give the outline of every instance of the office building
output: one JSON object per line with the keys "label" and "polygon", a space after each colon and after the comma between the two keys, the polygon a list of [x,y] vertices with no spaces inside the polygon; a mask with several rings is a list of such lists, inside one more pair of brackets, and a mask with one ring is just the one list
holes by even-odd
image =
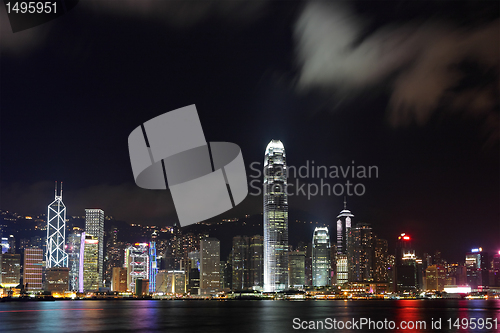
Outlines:
{"label": "office building", "polygon": [[432,265],[427,267],[425,272],[426,290],[433,291],[444,291],[444,287],[446,284],[446,271],[443,265]]}
{"label": "office building", "polygon": [[44,254],[42,248],[24,248],[24,254],[23,277],[23,283],[26,291],[35,291],[33,292],[41,291],[43,288],[42,282],[43,266]]}
{"label": "office building", "polygon": [[140,297],[146,296],[149,295],[149,280],[147,279],[137,278],[136,280],[135,278],[134,288],[135,288],[134,292],[135,296]]}
{"label": "office building", "polygon": [[249,242],[249,238],[246,236],[233,236],[232,259],[232,286],[233,290],[242,290],[250,288],[250,273]]}
{"label": "office building", "polygon": [[83,279],[81,274],[79,278],[83,283],[83,291],[94,291],[99,289],[99,276],[98,272],[99,264],[99,241],[97,237],[86,233],[84,233],[83,238]]}
{"label": "office building", "polygon": [[407,233],[402,233],[398,238],[396,245],[395,266],[396,291],[402,293],[415,293],[419,287],[417,279],[417,266],[415,250],[412,247],[411,238]]}
{"label": "office building", "polygon": [[157,242],[153,241],[149,243],[149,268],[148,272],[149,278],[149,292],[154,292],[156,289],[156,276],[158,272],[157,264],[156,249],[156,243]]}
{"label": "office building", "polygon": [[46,268],[59,267],[68,267],[68,256],[64,249],[65,245],[66,217],[66,208],[62,200],[62,182],[61,184],[60,195],[57,195],[57,183],[56,181],[55,196],[54,201],[48,206],[47,221]]}
{"label": "office building", "polygon": [[69,273],[70,269],[66,267],[55,267],[51,268],[46,268],[46,290],[50,292],[64,293],[69,290]]}
{"label": "office building", "polygon": [[125,253],[125,266],[127,269],[127,285],[130,291],[136,291],[135,285],[137,279],[148,280],[148,289],[149,287],[149,250],[148,243],[135,243],[134,246],[130,246],[126,248]]}
{"label": "office building", "polygon": [[336,284],[341,285],[349,281],[349,272],[351,271],[350,264],[351,262],[348,257],[349,256],[350,248],[349,240],[350,236],[352,223],[352,218],[355,216],[346,208],[346,201],[344,197],[344,208],[337,217],[336,229],[337,233],[336,250]]}
{"label": "office building", "polygon": [[215,294],[219,292],[221,287],[220,284],[220,243],[218,239],[210,237],[202,240],[200,243],[200,253],[201,257],[200,274],[200,295],[206,295]]}
{"label": "office building", "polygon": [[349,241],[350,245],[348,253],[350,261],[350,271],[349,282],[365,282],[374,281],[374,255],[373,234],[371,225],[367,223],[358,223],[353,227],[352,227],[349,235],[350,239]]}
{"label": "office building", "polygon": [[68,235],[67,246],[66,250],[68,255],[69,277],[69,290],[74,291],[79,291],[80,264],[80,257],[82,238],[82,231],[78,228],[74,228],[73,232]]}
{"label": "office building", "polygon": [[381,282],[386,282],[389,280],[388,275],[388,266],[387,262],[388,254],[388,243],[386,239],[375,238],[374,253],[374,281]]}
{"label": "office building", "polygon": [[98,241],[98,283],[99,287],[103,287],[104,275],[104,211],[100,209],[85,209],[86,216],[85,219],[85,233],[95,236]]}
{"label": "office building", "polygon": [[330,271],[331,267],[330,256],[330,240],[328,228],[324,227],[316,227],[313,234],[312,243],[312,272],[313,286],[317,287],[330,285]]}
{"label": "office building", "polygon": [[185,294],[186,292],[186,276],[185,271],[168,271],[167,274],[167,280],[165,293],[170,294]]}
{"label": "office building", "polygon": [[21,265],[20,254],[15,254],[5,253],[0,255],[0,285],[6,288],[15,288],[19,286],[21,277],[20,273]]}
{"label": "office building", "polygon": [[127,269],[123,267],[113,267],[112,270],[112,277],[111,290],[117,292],[125,292],[128,290],[127,283]]}
{"label": "office building", "polygon": [[263,182],[264,216],[264,291],[269,292],[281,291],[286,289],[288,284],[288,216],[287,181],[287,170],[285,149],[281,141],[272,139],[266,148],[264,160],[264,184]]}
{"label": "office building", "polygon": [[290,288],[299,289],[304,288],[305,284],[305,251],[289,251],[289,257],[288,261],[289,265],[289,283]]}
{"label": "office building", "polygon": [[263,244],[264,240],[263,236],[259,235],[253,235],[250,240],[250,247],[249,251],[250,259],[250,288],[257,290],[262,290],[264,285],[263,274],[264,267],[263,258]]}
{"label": "office building", "polygon": [[482,290],[489,286],[489,281],[488,256],[486,252],[484,252],[482,248],[474,248],[470,252],[466,254],[465,262],[465,266],[467,271],[467,281],[469,286],[474,290]]}

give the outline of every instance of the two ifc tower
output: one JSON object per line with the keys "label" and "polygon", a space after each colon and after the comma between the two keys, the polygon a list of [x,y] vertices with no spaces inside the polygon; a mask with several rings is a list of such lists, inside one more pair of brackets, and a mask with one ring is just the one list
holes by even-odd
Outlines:
{"label": "two ifc tower", "polygon": [[[263,204],[264,226],[264,292],[282,291],[288,288],[288,220],[287,177],[286,153],[283,143],[279,140],[271,140],[266,148],[264,160]],[[340,284],[348,281],[348,264],[347,241],[348,231],[351,227],[351,218],[355,216],[347,209],[344,201],[344,208],[337,218],[337,233],[336,237],[337,251],[337,279]],[[327,253],[318,256],[318,261],[316,269],[313,269],[313,278],[319,285],[328,278],[323,271],[328,271],[330,266],[326,259]],[[318,243],[331,243],[327,228],[316,228],[314,235]]]}

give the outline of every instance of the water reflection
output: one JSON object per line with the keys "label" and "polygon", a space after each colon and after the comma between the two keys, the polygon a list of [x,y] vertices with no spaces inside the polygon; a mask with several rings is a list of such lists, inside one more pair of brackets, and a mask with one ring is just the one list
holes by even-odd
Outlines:
{"label": "water reflection", "polygon": [[[130,301],[71,301],[12,303],[0,303],[0,332],[48,332],[53,333],[73,331],[86,332],[185,332],[203,331],[207,333],[214,332],[290,332],[299,326],[308,328],[329,329],[335,321],[338,329],[341,321],[344,328],[342,332],[363,332],[367,331],[400,332],[495,332],[500,330],[450,326],[449,319],[454,323],[456,319],[469,321],[473,318],[496,319],[500,325],[500,300],[409,300],[331,301],[183,301],[128,300]],[[395,323],[394,329],[386,329],[368,330],[367,320],[372,321],[372,327],[392,321]],[[401,326],[402,321],[410,323],[425,322],[425,327],[408,326],[412,329],[403,330]],[[441,321],[441,329],[431,326]],[[358,328],[363,321],[366,326]]]}

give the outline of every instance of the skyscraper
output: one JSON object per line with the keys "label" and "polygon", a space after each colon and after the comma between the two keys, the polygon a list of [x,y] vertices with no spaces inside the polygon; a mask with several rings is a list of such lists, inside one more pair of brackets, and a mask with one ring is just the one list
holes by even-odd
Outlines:
{"label": "skyscraper", "polygon": [[83,261],[83,280],[81,275],[79,279],[83,282],[83,291],[93,291],[99,289],[99,281],[98,266],[99,242],[96,236],[84,233],[81,237],[84,237],[84,247],[83,252],[84,256]]}
{"label": "skyscraper", "polygon": [[398,238],[396,246],[395,267],[396,291],[401,292],[415,292],[418,287],[417,278],[417,268],[415,250],[412,248],[410,236],[404,233],[402,233]]}
{"label": "skyscraper", "polygon": [[149,250],[148,243],[135,243],[134,246],[129,246],[125,251],[125,255],[126,259],[125,266],[127,269],[127,284],[130,291],[135,291],[136,280],[140,279],[143,280],[148,280],[149,276],[148,272],[149,268]]}
{"label": "skyscraper", "polygon": [[352,219],[354,216],[346,207],[346,202],[344,198],[344,210],[341,211],[337,217],[337,262],[336,266],[337,272],[336,276],[338,285],[348,282],[350,267],[348,258],[349,252],[349,236],[351,229]]}
{"label": "skyscraper", "polygon": [[246,236],[233,236],[232,259],[232,288],[235,290],[242,290],[250,288],[250,279],[249,260],[250,262],[249,253],[249,238]]}
{"label": "skyscraper", "polygon": [[388,243],[386,239],[375,238],[374,253],[374,280],[378,282],[388,282],[388,271],[387,273],[388,265],[387,261],[388,251]]}
{"label": "skyscraper", "polygon": [[25,248],[24,251],[23,279],[23,283],[27,291],[39,291],[43,289],[42,285],[43,257],[43,250],[39,248]]}
{"label": "skyscraper", "polygon": [[287,185],[287,179],[286,156],[284,146],[280,140],[271,140],[266,149],[264,161],[264,229],[264,289],[267,293],[286,289],[288,284],[288,216]]}
{"label": "skyscraper", "polygon": [[149,284],[149,292],[155,292],[156,288],[156,276],[158,272],[157,264],[156,251],[156,243],[157,242],[153,241],[149,243],[149,279],[150,283]]}
{"label": "skyscraper", "polygon": [[60,196],[57,195],[57,183],[56,181],[55,196],[54,201],[48,206],[47,223],[47,241],[46,264],[46,268],[59,267],[68,267],[68,256],[64,249],[65,244],[66,214],[66,208],[62,200],[62,184],[61,182]]}
{"label": "skyscraper", "polygon": [[96,237],[98,241],[98,283],[99,287],[103,287],[104,273],[103,267],[104,257],[104,211],[100,209],[85,209],[86,214],[85,225],[85,232]]}
{"label": "skyscraper", "polygon": [[0,285],[6,288],[13,288],[17,287],[20,283],[20,269],[21,265],[20,254],[14,254],[6,253],[0,255]]}
{"label": "skyscraper", "polygon": [[75,291],[79,290],[80,262],[80,252],[82,232],[77,228],[75,228],[72,233],[68,235],[68,242],[67,247],[69,271],[69,290]]}
{"label": "skyscraper", "polygon": [[351,244],[350,247],[349,257],[350,261],[350,273],[349,282],[359,282],[374,281],[374,254],[373,233],[370,224],[359,222],[351,230],[349,243]]}
{"label": "skyscraper", "polygon": [[330,269],[331,265],[330,258],[330,239],[329,235],[328,228],[324,227],[316,227],[313,234],[312,243],[313,248],[312,251],[312,270],[313,286],[326,286],[330,284]]}
{"label": "skyscraper", "polygon": [[292,288],[297,288],[302,289],[305,285],[305,251],[289,251],[289,286]]}
{"label": "skyscraper", "polygon": [[215,294],[220,291],[220,243],[218,239],[210,237],[200,241],[200,253],[201,257],[200,272],[200,294],[205,295]]}
{"label": "skyscraper", "polygon": [[467,253],[466,256],[465,264],[467,271],[467,283],[472,287],[473,291],[477,289],[480,290],[489,285],[488,270],[488,262],[489,262],[486,251],[485,253],[482,248],[476,248]]}
{"label": "skyscraper", "polygon": [[252,289],[257,290],[262,290],[263,286],[263,240],[263,236],[259,235],[254,235],[250,241],[250,285]]}

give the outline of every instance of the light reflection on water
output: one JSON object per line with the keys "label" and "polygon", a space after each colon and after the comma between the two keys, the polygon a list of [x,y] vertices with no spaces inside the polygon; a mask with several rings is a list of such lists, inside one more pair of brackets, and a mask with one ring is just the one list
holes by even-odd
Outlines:
{"label": "light reflection on water", "polygon": [[[471,329],[448,329],[447,319],[468,318],[496,318],[500,326],[500,300],[383,300],[361,301],[187,301],[126,300],[128,301],[88,301],[20,302],[0,303],[0,332],[48,332],[52,333],[65,332],[191,332],[200,331],[208,333],[213,332],[293,332],[294,317],[314,324],[327,318],[345,322],[365,318],[374,321],[394,321],[398,326],[403,321],[425,321],[426,329],[401,330],[397,328],[393,330],[382,329],[383,332],[496,332],[500,330]],[[343,329],[342,332],[381,332],[381,330],[368,330],[366,325],[363,330]],[[441,330],[432,329],[431,322],[440,319],[442,323]]]}

